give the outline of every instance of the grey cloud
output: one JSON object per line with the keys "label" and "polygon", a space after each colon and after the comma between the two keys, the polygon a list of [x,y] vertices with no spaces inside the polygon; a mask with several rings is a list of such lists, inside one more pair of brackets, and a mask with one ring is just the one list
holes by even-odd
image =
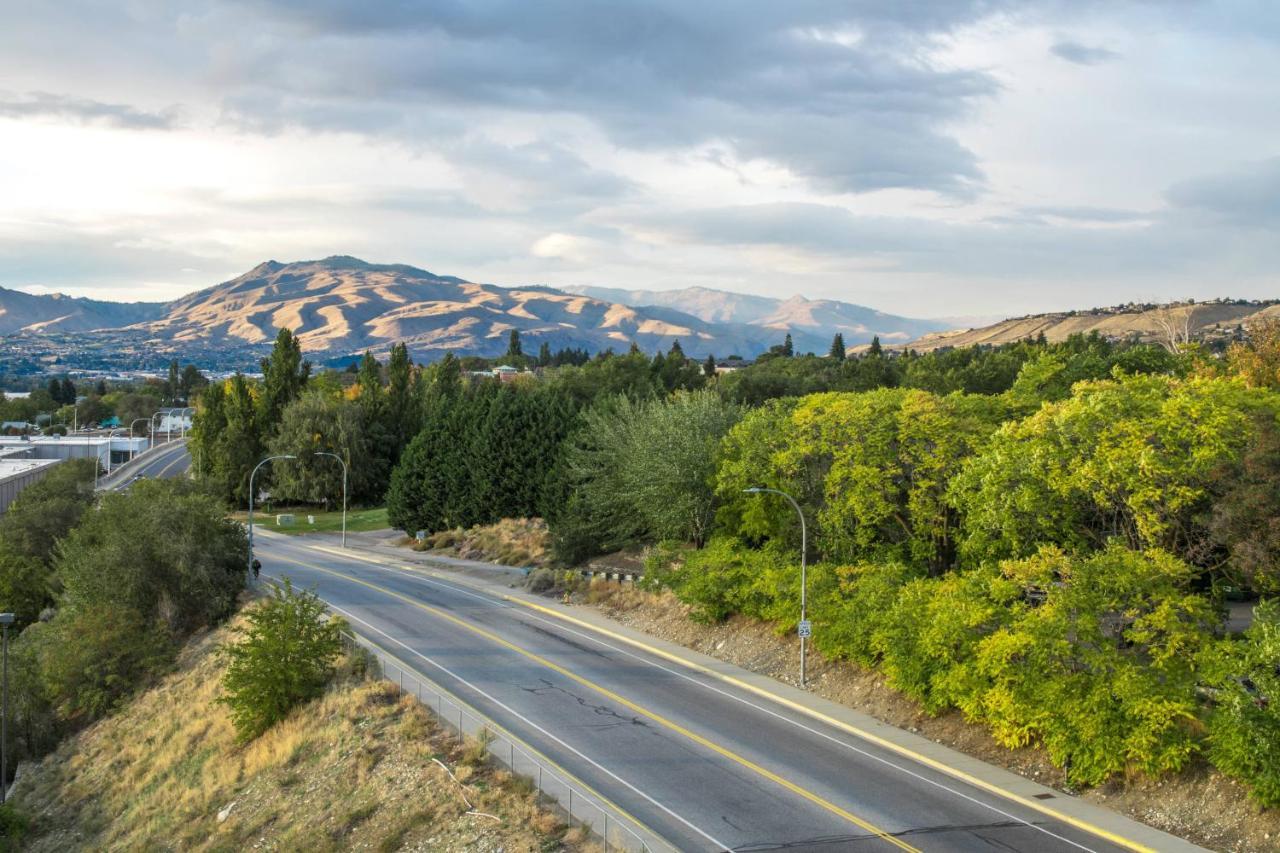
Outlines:
{"label": "grey cloud", "polygon": [[1087,206],[1063,206],[1045,205],[1023,207],[1022,211],[1037,219],[1048,217],[1082,223],[1118,224],[1149,221],[1154,215],[1150,212],[1138,211],[1114,208]]}
{"label": "grey cloud", "polygon": [[1228,172],[1192,179],[1176,184],[1167,191],[1166,198],[1173,205],[1246,227],[1273,227],[1280,223],[1280,156],[1249,164]]}
{"label": "grey cloud", "polygon": [[178,107],[170,107],[158,112],[151,112],[124,104],[117,104],[44,92],[30,92],[22,96],[8,95],[0,96],[0,117],[24,119],[37,118],[51,118],[137,130],[162,130],[174,127],[178,117]]}
{"label": "grey cloud", "polygon": [[[254,26],[278,29],[278,37],[247,43],[229,78],[260,98],[230,98],[226,105],[250,122],[291,120],[321,128],[344,123],[344,105],[352,104],[349,129],[364,128],[367,110],[499,109],[554,118],[558,114],[586,116],[622,145],[645,148],[679,148],[711,143],[786,166],[823,189],[845,192],[908,186],[967,198],[983,180],[977,159],[943,129],[997,91],[995,79],[985,72],[936,67],[926,57],[939,36],[983,18],[1002,6],[991,2],[857,5],[821,3],[734,3],[618,2],[593,10],[562,0],[548,3],[462,2],[380,4],[261,2],[249,6],[265,19]],[[846,31],[862,35],[851,44],[837,43],[833,34]]]}
{"label": "grey cloud", "polygon": [[1122,56],[1117,52],[1104,47],[1087,45],[1074,41],[1064,40],[1058,42],[1051,46],[1050,50],[1055,56],[1072,63],[1080,65],[1095,65],[1115,60]]}

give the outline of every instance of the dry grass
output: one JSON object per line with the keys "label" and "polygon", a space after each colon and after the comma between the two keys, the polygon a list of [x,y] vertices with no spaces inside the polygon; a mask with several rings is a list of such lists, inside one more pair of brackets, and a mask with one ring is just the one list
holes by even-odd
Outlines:
{"label": "dry grass", "polygon": [[465,530],[461,528],[439,532],[427,537],[426,541],[415,549],[442,552],[465,559],[480,560],[518,567],[542,567],[548,564],[548,528],[543,519],[504,519],[493,525],[477,526]]}
{"label": "dry grass", "polygon": [[[577,848],[555,817],[537,807],[526,785],[475,760],[474,744],[461,747],[439,729],[422,706],[388,682],[347,677],[254,742],[239,747],[224,708],[216,703],[223,666],[212,650],[229,636],[225,629],[196,638],[183,652],[177,671],[113,716],[80,733],[25,776],[13,800],[33,820],[29,848],[36,851],[170,849],[206,851],[268,849],[468,850],[534,851]],[[480,811],[499,816],[500,821],[468,814],[467,799]],[[438,757],[456,769],[458,783],[432,760]]]}

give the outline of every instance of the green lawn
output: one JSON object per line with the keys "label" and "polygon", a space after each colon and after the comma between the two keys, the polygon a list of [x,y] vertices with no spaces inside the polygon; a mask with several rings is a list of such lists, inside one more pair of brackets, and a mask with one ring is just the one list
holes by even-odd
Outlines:
{"label": "green lawn", "polygon": [[[285,508],[273,507],[270,513],[255,509],[254,518],[255,528],[259,527],[290,534],[302,534],[314,532],[340,532],[342,528],[342,511],[321,512],[313,508]],[[347,531],[354,532],[380,530],[389,528],[385,506],[369,509],[349,510],[347,518]],[[296,517],[293,526],[277,526],[276,515],[291,512]],[[247,520],[247,512],[236,512],[233,517],[243,522]],[[314,524],[308,524],[308,514],[316,519]]]}

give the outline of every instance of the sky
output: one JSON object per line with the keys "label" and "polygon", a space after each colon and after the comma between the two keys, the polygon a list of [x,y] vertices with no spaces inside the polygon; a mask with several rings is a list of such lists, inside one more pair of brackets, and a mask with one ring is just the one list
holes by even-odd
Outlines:
{"label": "sky", "polygon": [[1280,297],[1280,8],[1274,0],[1112,0],[829,2],[758,0],[541,0],[341,2],[337,0],[134,0],[44,3],[0,2],[0,286],[118,300],[165,300],[227,280],[268,259],[288,261],[344,254],[497,284],[591,285],[662,290],[697,286],[768,295],[839,299],[913,317],[1001,316],[1138,301]]}

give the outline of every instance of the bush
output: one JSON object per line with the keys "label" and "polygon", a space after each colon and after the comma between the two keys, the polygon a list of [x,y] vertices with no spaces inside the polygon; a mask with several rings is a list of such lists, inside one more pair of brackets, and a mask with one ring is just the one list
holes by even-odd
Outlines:
{"label": "bush", "polygon": [[321,694],[333,675],[335,662],[343,650],[344,620],[327,615],[324,604],[311,592],[295,590],[287,578],[283,587],[276,587],[268,599],[246,611],[249,629],[240,629],[241,641],[222,647],[229,666],[223,680],[224,697],[220,700],[229,707],[232,720],[241,741],[252,740],[283,718],[296,706]]}
{"label": "bush", "polygon": [[28,629],[36,632],[34,639],[42,682],[58,717],[70,721],[90,721],[111,712],[130,694],[150,681],[168,666],[174,654],[174,647],[163,627],[130,610],[103,606],[91,606],[60,612],[53,622]]}
{"label": "bush", "polygon": [[1252,796],[1261,806],[1272,807],[1280,805],[1280,649],[1280,602],[1273,600],[1261,604],[1255,611],[1255,620],[1242,641],[1223,641],[1215,651],[1213,666],[1219,691],[1209,722],[1209,754],[1214,764],[1224,772],[1245,781],[1250,787]]}

